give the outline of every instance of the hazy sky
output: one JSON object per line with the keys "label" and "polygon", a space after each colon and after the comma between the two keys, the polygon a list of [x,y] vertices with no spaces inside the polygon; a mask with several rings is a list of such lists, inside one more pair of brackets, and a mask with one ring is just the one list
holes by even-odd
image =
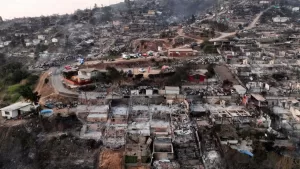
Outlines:
{"label": "hazy sky", "polygon": [[4,19],[11,19],[15,17],[32,16],[38,16],[42,15],[47,16],[45,15],[60,14],[72,13],[77,9],[83,9],[93,7],[95,3],[96,3],[100,8],[101,4],[106,5],[113,4],[124,1],[125,0],[0,0],[0,15]]}

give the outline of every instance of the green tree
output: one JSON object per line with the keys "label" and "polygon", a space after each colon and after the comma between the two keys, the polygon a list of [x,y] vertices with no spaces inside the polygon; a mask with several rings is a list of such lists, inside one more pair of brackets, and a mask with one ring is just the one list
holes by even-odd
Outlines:
{"label": "green tree", "polygon": [[107,79],[105,74],[99,72],[94,76],[93,76],[91,80],[93,81],[91,82],[97,82],[106,81]]}
{"label": "green tree", "polygon": [[213,64],[209,64],[207,68],[208,73],[207,71],[206,74],[205,74],[207,78],[213,78],[211,77],[215,76],[215,72],[214,69],[215,65]]}
{"label": "green tree", "polygon": [[106,68],[107,72],[108,79],[112,80],[110,81],[114,83],[119,83],[122,78],[122,76],[121,72],[119,72],[116,68],[112,67],[108,67]]}
{"label": "green tree", "polygon": [[17,70],[12,73],[11,79],[12,83],[18,83],[22,80],[27,78],[29,75],[29,73],[27,71],[20,69]]}
{"label": "green tree", "polygon": [[192,65],[190,64],[185,64],[181,67],[177,67],[175,73],[170,77],[169,78],[167,82],[168,85],[177,86],[181,86],[184,80],[187,80],[189,73],[189,72],[192,67]]}
{"label": "green tree", "polygon": [[21,86],[19,90],[19,94],[24,98],[29,100],[34,103],[38,103],[38,102],[40,98],[40,94],[39,96],[38,92],[33,92],[32,88],[28,85],[25,85]]}
{"label": "green tree", "polygon": [[207,40],[205,41],[201,44],[201,47],[205,53],[217,53],[217,50],[213,43],[212,43]]}
{"label": "green tree", "polygon": [[36,84],[36,83],[39,78],[39,76],[37,75],[30,75],[27,79],[27,83],[26,84],[31,86]]}

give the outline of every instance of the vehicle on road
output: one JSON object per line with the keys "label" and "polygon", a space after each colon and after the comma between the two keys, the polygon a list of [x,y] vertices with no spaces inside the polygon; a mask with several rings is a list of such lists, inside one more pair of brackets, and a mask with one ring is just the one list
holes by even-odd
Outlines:
{"label": "vehicle on road", "polygon": [[144,68],[140,68],[139,71],[141,73],[145,73],[146,72]]}

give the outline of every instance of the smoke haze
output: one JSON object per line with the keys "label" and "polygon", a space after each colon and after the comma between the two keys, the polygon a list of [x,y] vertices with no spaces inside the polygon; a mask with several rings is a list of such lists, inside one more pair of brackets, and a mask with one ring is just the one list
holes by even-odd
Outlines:
{"label": "smoke haze", "polygon": [[60,14],[73,13],[76,9],[80,9],[91,8],[96,4],[99,6],[104,5],[104,6],[121,2],[124,0],[0,0],[0,15],[4,19],[10,19],[20,17],[32,17],[44,15],[45,16],[55,14]]}

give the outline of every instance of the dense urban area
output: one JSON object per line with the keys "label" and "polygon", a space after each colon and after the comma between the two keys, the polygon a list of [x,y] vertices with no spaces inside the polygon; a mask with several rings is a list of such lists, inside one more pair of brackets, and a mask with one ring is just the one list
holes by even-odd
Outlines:
{"label": "dense urban area", "polygon": [[0,158],[0,168],[7,169],[165,169],[300,169],[300,2],[295,0],[126,0],[121,3],[109,6],[97,4],[91,9],[77,10],[72,14],[22,18],[7,20],[0,18]]}

